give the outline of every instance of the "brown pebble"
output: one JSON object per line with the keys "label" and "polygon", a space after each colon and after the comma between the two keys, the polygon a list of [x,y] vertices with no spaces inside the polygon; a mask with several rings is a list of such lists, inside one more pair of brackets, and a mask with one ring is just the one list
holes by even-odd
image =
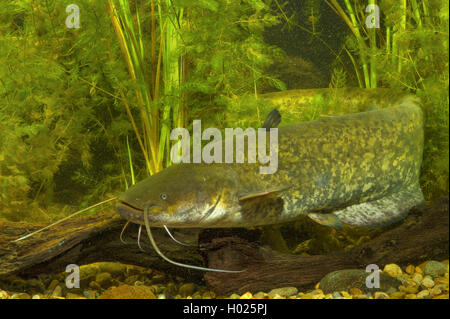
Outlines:
{"label": "brown pebble", "polygon": [[138,286],[124,285],[117,287],[112,287],[105,291],[98,299],[157,299],[150,288],[145,286]]}
{"label": "brown pebble", "polygon": [[388,274],[393,277],[397,277],[402,274],[402,270],[401,269],[398,265],[394,264],[388,264],[384,266],[383,272],[384,272]]}
{"label": "brown pebble", "polygon": [[395,292],[391,294],[390,293],[390,298],[393,299],[403,299],[405,297],[405,293],[401,291],[396,291],[398,292]]}
{"label": "brown pebble", "polygon": [[407,273],[411,275],[412,274],[415,272],[415,266],[413,265],[408,265],[405,270],[406,272]]}
{"label": "brown pebble", "polygon": [[399,289],[400,291],[404,291],[407,294],[414,294],[418,292],[419,288],[417,285],[413,284],[406,287],[404,286],[400,286]]}
{"label": "brown pebble", "polygon": [[350,292],[350,294],[354,296],[359,295],[363,295],[363,292],[358,288],[351,288],[349,292]]}

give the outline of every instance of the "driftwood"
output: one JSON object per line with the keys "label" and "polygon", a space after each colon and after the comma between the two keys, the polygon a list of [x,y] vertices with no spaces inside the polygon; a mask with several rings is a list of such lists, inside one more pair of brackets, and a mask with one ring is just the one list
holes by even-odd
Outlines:
{"label": "driftwood", "polygon": [[[118,237],[125,222],[113,211],[96,215],[69,220],[17,243],[11,241],[44,226],[43,224],[29,224],[0,221],[0,276],[12,274],[33,275],[64,272],[67,264],[82,264],[101,261],[114,261],[164,270],[182,276],[199,279],[203,278],[217,293],[225,295],[233,292],[258,291],[266,291],[275,287],[292,286],[310,286],[318,282],[323,276],[332,271],[351,268],[364,268],[369,264],[376,264],[381,267],[388,263],[415,263],[429,259],[448,258],[449,223],[448,208],[448,199],[443,199],[430,207],[415,209],[401,224],[366,243],[349,250],[339,251],[328,255],[306,256],[299,256],[282,253],[256,243],[256,232],[232,230],[233,236],[224,236],[212,238],[211,234],[224,234],[219,230],[202,231],[198,229],[173,230],[173,234],[180,240],[195,245],[191,247],[181,246],[173,242],[162,229],[155,229],[154,236],[160,248],[168,257],[185,263],[223,269],[238,270],[246,269],[245,272],[234,274],[205,272],[176,267],[164,261],[152,250],[143,229],[141,243],[146,252],[141,252],[137,245],[137,225],[130,225],[125,232],[124,239],[129,244],[123,244]],[[200,248],[195,246],[199,236]]]}
{"label": "driftwood", "polygon": [[370,241],[355,248],[326,255],[306,256],[298,256],[281,253],[265,248],[235,237],[217,238],[207,245],[206,257],[209,267],[225,269],[248,269],[244,272],[236,274],[208,273],[204,275],[205,280],[214,291],[222,294],[265,291],[278,287],[295,286],[312,286],[318,282],[328,273],[337,270],[353,268],[365,269],[368,264],[377,264],[380,268],[389,263],[405,264],[416,263],[431,259],[447,259],[449,252],[449,224],[448,199],[442,199],[430,207],[413,209],[409,216],[398,226],[384,233]]}
{"label": "driftwood", "polygon": [[[141,235],[141,246],[146,252],[142,252],[138,247],[137,242],[138,225],[130,224],[125,231],[123,237],[126,244],[120,241],[120,233],[126,221],[115,212],[111,211],[92,216],[70,219],[64,222],[19,242],[10,242],[20,237],[47,225],[44,224],[17,223],[0,221],[0,276],[12,274],[25,274],[36,275],[42,273],[57,273],[64,272],[67,265],[72,264],[80,265],[101,261],[113,261],[175,272],[180,275],[201,278],[202,273],[181,268],[175,267],[161,259],[150,246],[148,238],[144,229]],[[203,260],[196,247],[196,238],[200,230],[191,229],[180,232],[176,230],[171,232],[180,240],[194,245],[190,247],[181,246],[172,241],[162,229],[154,229],[152,233],[160,249],[169,257],[196,265],[202,265]]]}

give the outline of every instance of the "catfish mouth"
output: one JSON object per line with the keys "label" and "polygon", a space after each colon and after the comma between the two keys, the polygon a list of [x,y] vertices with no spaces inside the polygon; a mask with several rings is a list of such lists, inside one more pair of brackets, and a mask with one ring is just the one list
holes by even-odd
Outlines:
{"label": "catfish mouth", "polygon": [[144,225],[144,212],[143,210],[124,201],[119,201],[119,202],[116,207],[118,211],[119,215],[131,222]]}

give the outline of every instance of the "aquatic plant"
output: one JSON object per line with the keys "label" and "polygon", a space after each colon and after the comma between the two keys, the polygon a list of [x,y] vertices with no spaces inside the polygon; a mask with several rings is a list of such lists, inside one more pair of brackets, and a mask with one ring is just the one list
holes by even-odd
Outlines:
{"label": "aquatic plant", "polygon": [[[185,126],[186,121],[194,116],[221,127],[228,97],[257,89],[264,82],[272,80],[264,71],[276,49],[264,43],[262,36],[264,26],[277,23],[277,19],[262,1],[243,1],[239,6],[226,2],[204,1],[154,1],[152,10],[152,2],[142,1],[131,2],[123,1],[96,2],[81,0],[77,2],[81,13],[81,29],[68,29],[64,23],[67,17],[65,7],[72,2],[50,0],[38,3],[26,0],[11,2],[3,0],[0,10],[0,128],[0,180],[2,217],[19,220],[26,217],[54,219],[59,216],[45,217],[38,207],[48,209],[59,202],[84,207],[106,197],[111,193],[124,190],[130,181],[129,156],[131,151],[135,177],[139,178],[170,164],[168,156],[168,134],[173,126]],[[28,209],[31,203],[35,204],[34,209]]]}

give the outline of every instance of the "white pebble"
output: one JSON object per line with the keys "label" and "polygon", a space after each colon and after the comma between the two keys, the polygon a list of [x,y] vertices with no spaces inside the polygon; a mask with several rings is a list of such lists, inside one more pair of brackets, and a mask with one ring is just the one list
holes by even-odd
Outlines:
{"label": "white pebble", "polygon": [[428,276],[425,276],[421,283],[424,287],[428,288],[432,288],[434,285],[435,284],[431,277],[427,275]]}

